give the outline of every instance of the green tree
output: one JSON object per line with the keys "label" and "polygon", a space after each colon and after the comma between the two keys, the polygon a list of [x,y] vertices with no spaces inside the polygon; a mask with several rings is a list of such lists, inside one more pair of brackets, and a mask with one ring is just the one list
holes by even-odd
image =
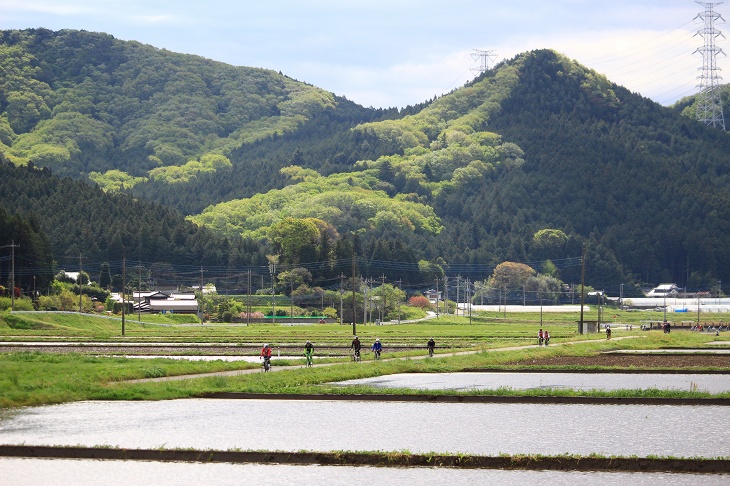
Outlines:
{"label": "green tree", "polygon": [[270,227],[268,234],[269,238],[272,242],[276,251],[282,255],[284,261],[292,264],[296,264],[300,262],[300,257],[305,247],[317,245],[320,233],[315,223],[310,220],[290,217],[286,217]]}

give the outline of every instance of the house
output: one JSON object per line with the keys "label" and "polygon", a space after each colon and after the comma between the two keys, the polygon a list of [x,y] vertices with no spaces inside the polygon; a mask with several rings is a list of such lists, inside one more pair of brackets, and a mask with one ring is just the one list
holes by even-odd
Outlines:
{"label": "house", "polygon": [[168,294],[158,291],[151,291],[149,292],[133,292],[134,312],[184,313],[198,313],[198,302],[194,294],[179,293],[177,294]]}
{"label": "house", "polygon": [[151,312],[168,313],[198,313],[198,304],[197,300],[178,300],[168,299],[164,300],[160,299],[156,299],[149,302],[149,309]]}
{"label": "house", "polygon": [[441,291],[437,291],[433,289],[430,289],[425,292],[426,297],[428,298],[431,303],[441,302],[443,300],[442,297],[442,293]]}
{"label": "house", "polygon": [[674,284],[668,284],[664,283],[650,290],[646,295],[646,297],[672,297],[676,296],[679,292],[679,288]]}

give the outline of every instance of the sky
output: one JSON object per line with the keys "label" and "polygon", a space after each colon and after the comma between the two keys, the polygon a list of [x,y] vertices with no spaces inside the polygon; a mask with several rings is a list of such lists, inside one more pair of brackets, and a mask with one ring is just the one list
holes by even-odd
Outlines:
{"label": "sky", "polygon": [[[696,92],[703,57],[694,51],[702,45],[702,36],[695,35],[702,25],[696,18],[705,8],[693,0],[445,0],[83,0],[0,0],[0,29],[48,28],[53,30],[74,29],[106,33],[123,40],[133,40],[175,52],[193,54],[229,64],[271,69],[324,89],[365,106],[403,108],[455,90],[473,78],[480,61],[474,50],[491,51],[497,56],[490,65],[533,49],[553,49],[608,77],[612,81],[666,106]],[[730,3],[716,2],[715,12],[730,19]],[[730,60],[719,55],[716,66],[729,77]],[[716,41],[718,48],[730,51],[730,42],[720,35]],[[715,28],[730,32],[730,27],[719,21]]]}

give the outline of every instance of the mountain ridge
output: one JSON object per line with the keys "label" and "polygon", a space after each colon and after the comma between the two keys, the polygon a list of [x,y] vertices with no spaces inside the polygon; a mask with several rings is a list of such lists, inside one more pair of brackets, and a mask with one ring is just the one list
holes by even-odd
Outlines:
{"label": "mountain ridge", "polygon": [[[135,148],[119,153],[136,154],[128,176],[146,178],[122,190],[194,215],[215,211],[216,205],[268,194],[270,198],[294,183],[285,174],[313,169],[324,182],[328,176],[367,182],[364,188],[384,202],[374,213],[336,229],[342,234],[358,231],[366,257],[388,260],[390,249],[406,244],[418,259],[459,264],[472,262],[493,265],[505,261],[559,260],[579,256],[585,243],[589,249],[589,276],[595,284],[612,285],[622,281],[643,282],[675,281],[683,286],[710,287],[720,279],[730,279],[730,249],[723,237],[728,234],[728,137],[680,114],[680,108],[664,108],[615,84],[599,74],[551,50],[537,50],[508,59],[452,93],[405,110],[371,110],[276,74],[278,99],[254,83],[244,84],[252,91],[244,97],[260,116],[239,112],[223,133],[193,132],[200,141],[186,147],[184,134],[218,117],[194,115],[195,99],[188,91],[208,89],[198,81],[215,77],[209,67],[215,62],[194,61],[182,55],[169,55],[183,66],[199,66],[209,78],[191,71],[169,69],[158,75],[161,89],[149,95],[160,99],[155,113],[110,142],[84,112],[99,113],[116,98],[102,88],[95,88],[94,79],[105,81],[103,70],[71,55],[63,67],[87,76],[59,89],[45,116],[58,117],[57,124],[37,125],[14,139],[8,111],[14,98],[3,92],[0,140],[8,158],[20,163],[24,157],[36,163],[66,150],[80,167],[109,145]],[[7,37],[24,35],[3,33],[4,58],[26,83],[43,100],[45,89],[32,62],[25,65],[17,59],[19,41],[8,44]],[[437,232],[413,232],[413,221],[403,217],[404,203],[421,205],[444,230]],[[559,247],[545,248],[534,237],[546,228],[562,231],[566,237]],[[43,32],[41,37],[57,40],[58,52],[79,53],[61,49],[69,39],[85,38],[83,34]],[[87,140],[63,139],[75,122],[86,130]],[[576,267],[562,270],[563,281],[577,281]],[[122,42],[92,36],[100,45],[128,46]],[[252,234],[266,246],[266,224]],[[308,217],[303,202],[286,211]],[[217,219],[220,227],[235,228],[240,222]],[[150,59],[136,62],[150,75]],[[123,174],[106,182],[123,186]],[[97,123],[113,126],[114,121],[98,116]],[[204,110],[212,101],[203,95],[200,110]],[[122,168],[113,157],[110,170]],[[13,86],[6,74],[2,86]]]}

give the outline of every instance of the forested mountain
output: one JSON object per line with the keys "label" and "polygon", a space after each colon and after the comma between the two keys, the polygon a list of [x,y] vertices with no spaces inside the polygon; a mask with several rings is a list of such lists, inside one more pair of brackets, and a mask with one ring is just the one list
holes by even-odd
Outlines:
{"label": "forested mountain", "polygon": [[[123,194],[110,194],[81,181],[56,177],[47,169],[40,170],[32,166],[18,167],[3,160],[0,164],[0,229],[16,227],[13,231],[1,231],[0,245],[10,243],[11,237],[23,246],[22,251],[39,255],[31,258],[43,266],[45,278],[52,260],[75,269],[80,257],[97,264],[106,261],[120,262],[125,255],[130,261],[165,262],[191,266],[237,266],[254,264],[263,265],[266,261],[262,246],[238,237],[224,238],[189,222],[172,209],[153,203],[137,200]],[[26,245],[22,240],[34,242]]]}
{"label": "forested mountain", "polygon": [[[692,120],[691,100],[668,109],[612,83],[589,69],[549,50],[529,52],[504,62],[451,94],[402,110],[372,110],[272,71],[231,66],[87,32],[32,30],[0,33],[0,149],[12,163],[50,167],[56,174],[92,180],[107,192],[121,191],[159,204],[144,207],[163,212],[168,229],[146,220],[141,227],[125,226],[125,237],[141,252],[147,240],[181,231],[189,238],[172,238],[174,245],[154,254],[155,259],[172,254],[186,261],[262,263],[265,254],[278,253],[284,263],[307,265],[329,260],[329,279],[341,273],[332,263],[346,257],[354,240],[365,261],[400,263],[375,269],[390,280],[427,278],[436,261],[445,273],[483,279],[503,260],[531,262],[568,282],[580,281],[578,261],[585,243],[588,252],[587,283],[613,291],[621,283],[670,281],[695,289],[709,289],[720,279],[730,282],[730,197],[727,192],[730,148],[728,135]],[[70,228],[71,206],[86,216],[87,208],[112,204],[144,204],[124,196],[111,194],[65,179],[61,191],[79,192],[94,204],[56,201],[53,210],[38,209],[27,185],[6,185],[0,199],[10,213],[32,211],[49,238],[56,254],[77,255],[81,247],[58,228]],[[118,259],[119,242],[110,223],[125,215],[105,212],[106,224],[78,227],[100,258]],[[4,167],[6,178],[38,178],[51,185],[49,173]],[[180,217],[163,207],[172,208],[208,230],[182,229]],[[301,235],[295,242],[286,232]]]}

